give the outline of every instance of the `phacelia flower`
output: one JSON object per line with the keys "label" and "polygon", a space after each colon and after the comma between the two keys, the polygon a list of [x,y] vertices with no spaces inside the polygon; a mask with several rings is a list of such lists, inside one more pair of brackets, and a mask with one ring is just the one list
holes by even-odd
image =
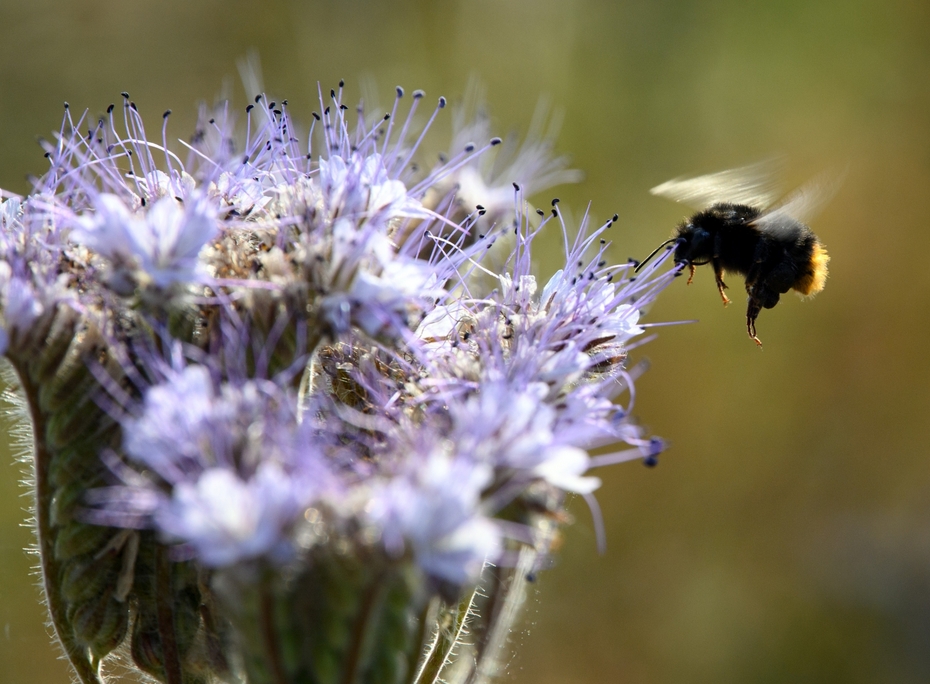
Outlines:
{"label": "phacelia flower", "polygon": [[[205,108],[189,141],[169,145],[169,111],[162,116],[160,139],[152,141],[129,94],[96,121],[67,114],[55,140],[44,144],[50,166],[30,196],[0,203],[0,350],[17,370],[36,422],[37,527],[51,621],[82,684],[100,684],[100,664],[120,651],[146,676],[165,684],[195,681],[262,683],[468,681],[474,667],[490,669],[527,577],[548,563],[570,494],[582,495],[596,512],[594,468],[636,458],[651,466],[663,445],[630,419],[636,367],[629,367],[629,350],[643,340],[647,308],[678,272],[612,264],[608,221],[594,228],[587,214],[577,229],[566,225],[554,200],[551,215],[532,210],[525,194],[579,178],[552,150],[552,134],[533,136],[517,147],[490,135],[486,119],[455,123],[452,147],[440,153],[427,134],[448,105],[443,97],[421,118],[425,93],[398,90],[390,112],[348,109],[341,85],[320,96],[309,128],[301,128],[285,101],[256,96],[239,128],[229,104]],[[535,270],[534,255],[548,239],[562,243],[563,267],[545,278]]]}

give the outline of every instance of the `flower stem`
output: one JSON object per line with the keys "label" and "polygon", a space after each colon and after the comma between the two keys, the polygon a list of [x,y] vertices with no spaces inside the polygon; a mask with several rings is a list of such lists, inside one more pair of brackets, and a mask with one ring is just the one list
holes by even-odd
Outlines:
{"label": "flower stem", "polygon": [[76,642],[71,627],[65,616],[65,601],[61,595],[59,578],[62,571],[54,552],[54,538],[51,519],[53,492],[49,477],[49,468],[51,457],[44,438],[46,426],[43,412],[39,410],[39,387],[31,382],[25,369],[14,363],[18,375],[25,394],[31,418],[34,438],[35,499],[36,532],[40,553],[43,589],[52,625],[58,639],[81,684],[102,684],[97,671],[89,658],[87,649]]}
{"label": "flower stem", "polygon": [[156,614],[163,666],[167,684],[183,684],[182,670],[178,648],[175,636],[175,619],[173,605],[174,595],[171,579],[172,570],[167,547],[160,544],[156,546],[155,578],[156,592]]}
{"label": "flower stem", "polygon": [[267,579],[263,584],[260,596],[260,626],[264,649],[271,672],[274,684],[288,684],[289,680],[285,671],[280,648],[279,649],[274,609],[275,599]]}
{"label": "flower stem", "polygon": [[352,636],[346,658],[346,666],[343,678],[343,684],[355,684],[358,678],[362,660],[363,649],[372,630],[377,627],[377,620],[372,618],[378,606],[382,604],[385,589],[384,580],[384,573],[380,573],[372,582],[365,592],[352,632]]}

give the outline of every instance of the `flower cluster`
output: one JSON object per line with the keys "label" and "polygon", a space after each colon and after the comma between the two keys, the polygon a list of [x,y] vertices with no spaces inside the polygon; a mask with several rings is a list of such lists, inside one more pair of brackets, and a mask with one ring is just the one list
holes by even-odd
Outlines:
{"label": "flower cluster", "polygon": [[[651,465],[663,447],[629,419],[634,374],[625,363],[634,339],[644,334],[643,311],[678,272],[633,274],[633,264],[610,265],[608,234],[617,217],[593,228],[587,214],[575,231],[566,225],[555,200],[549,213],[530,208],[525,194],[574,177],[549,151],[548,141],[529,141],[506,164],[489,164],[502,140],[488,137],[482,122],[457,127],[452,149],[427,164],[426,133],[447,104],[440,98],[424,126],[417,125],[424,94],[416,90],[405,118],[400,87],[390,113],[371,116],[360,106],[352,125],[341,86],[323,97],[309,130],[299,134],[286,103],[258,96],[246,111],[245,134],[237,133],[228,104],[202,113],[196,132],[179,153],[168,143],[169,112],[164,113],[161,140],[151,141],[129,96],[97,121],[67,117],[54,142],[45,143],[50,166],[30,196],[0,203],[0,349],[17,369],[36,435],[37,521],[45,584],[56,633],[83,684],[100,682],[102,664],[124,644],[136,668],[167,684],[192,681],[317,682],[466,681],[489,668],[524,576],[543,564],[564,515],[565,494],[579,493],[595,508],[593,467],[638,458]],[[565,266],[539,284],[532,255],[543,232],[562,242]],[[590,450],[619,444],[626,446],[592,457]]]}

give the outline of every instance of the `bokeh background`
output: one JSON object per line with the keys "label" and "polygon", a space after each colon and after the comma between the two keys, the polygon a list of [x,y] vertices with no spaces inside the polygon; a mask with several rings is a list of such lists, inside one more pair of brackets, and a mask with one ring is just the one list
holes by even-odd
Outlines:
{"label": "bokeh background", "polygon": [[[788,187],[828,167],[850,165],[845,185],[813,225],[833,257],[827,289],[810,303],[790,298],[759,318],[762,353],[746,338],[742,304],[722,308],[710,273],[702,268],[691,288],[677,280],[650,312],[652,321],[700,318],[698,324],[661,329],[659,339],[636,352],[653,366],[639,381],[636,412],[645,425],[674,444],[655,470],[632,464],[605,470],[599,497],[607,527],[608,552],[598,556],[588,510],[579,504],[557,563],[536,582],[507,678],[514,682],[744,683],[749,682],[930,682],[930,325],[930,4],[923,0],[843,0],[746,2],[742,0],[358,0],[248,2],[244,0],[0,0],[0,188],[27,192],[26,175],[45,168],[36,138],[58,128],[64,100],[95,115],[127,89],[155,129],[169,106],[176,138],[190,135],[197,102],[227,92],[245,104],[235,64],[251,49],[258,51],[267,89],[309,119],[318,80],[326,90],[345,77],[349,100],[373,91],[387,104],[397,83],[460,103],[473,78],[483,86],[497,133],[525,130],[541,97],[565,117],[558,145],[587,176],[582,184],[550,190],[579,216],[590,199],[596,217],[619,213],[613,257],[642,256],[667,236],[684,209],[648,194],[648,188],[671,177],[738,166],[777,153],[788,157]],[[47,637],[22,523],[26,501],[12,456],[0,452],[0,683],[65,684],[70,678]]]}

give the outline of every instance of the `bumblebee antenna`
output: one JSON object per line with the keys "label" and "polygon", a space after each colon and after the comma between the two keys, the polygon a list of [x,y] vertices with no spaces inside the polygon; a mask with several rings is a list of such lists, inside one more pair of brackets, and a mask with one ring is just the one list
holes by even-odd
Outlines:
{"label": "bumblebee antenna", "polygon": [[673,242],[678,242],[681,238],[675,237],[669,239],[662,243],[634,269],[634,273],[638,273],[659,251],[667,245]]}

